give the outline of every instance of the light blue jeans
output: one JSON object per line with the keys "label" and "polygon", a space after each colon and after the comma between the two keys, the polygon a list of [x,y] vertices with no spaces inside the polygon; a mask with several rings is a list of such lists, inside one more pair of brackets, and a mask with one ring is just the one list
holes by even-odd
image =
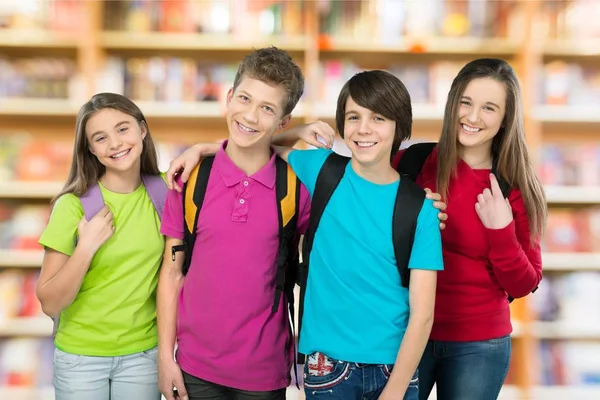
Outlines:
{"label": "light blue jeans", "polygon": [[130,355],[114,357],[99,357],[85,356],[67,353],[55,348],[54,359],[54,378],[55,400],[127,400],[134,399],[157,400],[161,398],[157,383],[157,347],[150,350]]}

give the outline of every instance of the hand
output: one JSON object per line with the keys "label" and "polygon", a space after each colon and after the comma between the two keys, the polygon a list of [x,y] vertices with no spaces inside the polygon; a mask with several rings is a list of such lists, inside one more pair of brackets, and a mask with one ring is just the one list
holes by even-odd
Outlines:
{"label": "hand", "polygon": [[80,221],[78,225],[79,245],[81,245],[88,248],[95,253],[113,234],[115,230],[113,222],[113,215],[106,204],[90,221],[86,221],[85,215]]}
{"label": "hand", "polygon": [[[159,390],[167,400],[188,400],[188,395],[183,380],[183,376],[179,366],[173,359],[165,360],[159,358],[158,367],[158,382]],[[174,393],[174,387],[177,391],[177,397]]]}
{"label": "hand", "polygon": [[331,126],[325,122],[321,121],[316,121],[311,123],[305,124],[294,129],[298,129],[298,138],[310,145],[320,148],[327,148],[332,149],[335,137],[335,132]]}
{"label": "hand", "polygon": [[386,385],[384,389],[378,398],[378,400],[402,400],[404,399],[405,391],[394,390],[392,386],[390,386],[388,381],[388,385]]}
{"label": "hand", "polygon": [[196,167],[200,161],[201,157],[215,154],[220,148],[221,144],[217,143],[199,143],[187,149],[180,155],[170,162],[169,168],[166,174],[167,185],[169,189],[174,189],[181,193],[182,188],[176,183],[175,178],[176,175],[181,174],[180,178],[183,183],[187,182],[192,171]]}
{"label": "hand", "polygon": [[428,199],[434,200],[433,206],[440,211],[438,214],[438,218],[440,221],[440,229],[445,229],[445,222],[449,216],[444,212],[447,207],[446,203],[442,201],[442,196],[438,193],[433,193],[430,188],[425,188],[426,196],[427,200]]}
{"label": "hand", "polygon": [[491,229],[502,229],[509,225],[513,219],[512,209],[509,200],[504,198],[496,177],[490,173],[491,192],[490,189],[484,189],[483,193],[478,195],[478,200],[475,206],[476,211],[481,221],[486,228]]}

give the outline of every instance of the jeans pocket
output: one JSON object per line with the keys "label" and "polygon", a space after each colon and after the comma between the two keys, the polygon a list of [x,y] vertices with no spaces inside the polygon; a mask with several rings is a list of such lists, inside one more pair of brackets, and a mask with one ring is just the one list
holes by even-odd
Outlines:
{"label": "jeans pocket", "polygon": [[510,335],[509,335],[498,338],[481,341],[482,344],[497,345],[503,345],[511,341],[511,339]]}
{"label": "jeans pocket", "polygon": [[394,364],[384,364],[380,366],[382,374],[387,380],[390,376],[394,366]]}
{"label": "jeans pocket", "polygon": [[323,392],[330,392],[335,386],[349,378],[352,372],[352,368],[350,367],[350,363],[331,358],[320,352],[316,352],[308,356],[304,368],[304,387],[314,393]]}
{"label": "jeans pocket", "polygon": [[82,359],[81,355],[74,354],[65,352],[56,348],[54,352],[53,362],[56,369],[65,370],[69,370],[78,367],[81,363]]}
{"label": "jeans pocket", "polygon": [[158,348],[156,347],[154,347],[154,348],[140,352],[141,353],[138,353],[140,356],[156,363],[157,363]]}

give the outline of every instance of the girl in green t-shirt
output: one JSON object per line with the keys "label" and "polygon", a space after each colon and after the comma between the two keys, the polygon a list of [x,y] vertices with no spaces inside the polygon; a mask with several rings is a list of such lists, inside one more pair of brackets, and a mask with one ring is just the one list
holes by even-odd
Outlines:
{"label": "girl in green t-shirt", "polygon": [[[159,232],[160,218],[142,181],[142,176],[159,176],[157,153],[144,116],[133,102],[119,94],[99,93],[83,105],[78,115],[72,164],[68,179],[61,194],[55,199],[49,223],[40,239],[45,251],[37,292],[44,313],[59,321],[55,338],[54,383],[57,400],[91,400],[160,399],[157,383],[157,359],[156,292],[159,268],[164,250],[164,238]],[[88,221],[80,199],[91,188],[98,188],[105,206]]]}

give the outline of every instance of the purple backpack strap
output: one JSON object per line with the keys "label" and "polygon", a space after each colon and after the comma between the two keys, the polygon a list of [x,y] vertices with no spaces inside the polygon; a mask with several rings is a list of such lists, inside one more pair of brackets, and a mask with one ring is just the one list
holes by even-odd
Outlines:
{"label": "purple backpack strap", "polygon": [[104,206],[104,199],[97,183],[89,188],[85,194],[80,197],[80,201],[83,207],[85,219],[89,222]]}
{"label": "purple backpack strap", "polygon": [[160,175],[143,175],[142,180],[151,200],[160,219],[162,219],[163,212],[167,194],[168,193],[168,189],[164,180]]}

